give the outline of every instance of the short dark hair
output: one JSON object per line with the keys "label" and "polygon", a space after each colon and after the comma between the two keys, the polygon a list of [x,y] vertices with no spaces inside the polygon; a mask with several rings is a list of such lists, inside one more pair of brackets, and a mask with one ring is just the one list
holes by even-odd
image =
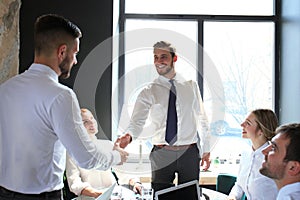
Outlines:
{"label": "short dark hair", "polygon": [[68,44],[71,40],[82,37],[82,34],[79,28],[73,23],[67,19],[61,16],[54,14],[46,14],[38,17],[35,23],[34,30],[34,44],[35,52],[38,56],[41,53],[47,53],[56,48],[60,45],[64,44]]}
{"label": "short dark hair", "polygon": [[172,59],[175,55],[176,53],[176,49],[173,45],[172,47],[172,44],[166,41],[160,41],[158,42],[153,45],[154,49],[163,49],[167,50],[171,53]]}
{"label": "short dark hair", "polygon": [[300,124],[298,123],[293,123],[289,124],[283,125],[276,129],[276,133],[281,134],[283,135],[285,139],[289,139],[289,143],[290,144],[286,145],[286,155],[284,159],[286,161],[296,161],[300,162]]}

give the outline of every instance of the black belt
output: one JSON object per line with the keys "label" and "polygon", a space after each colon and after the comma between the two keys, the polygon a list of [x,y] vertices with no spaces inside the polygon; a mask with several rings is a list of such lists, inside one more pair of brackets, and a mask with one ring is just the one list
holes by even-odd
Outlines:
{"label": "black belt", "polygon": [[153,145],[161,149],[162,148],[168,150],[176,151],[189,149],[190,148],[196,145],[196,143],[192,143],[194,144],[182,145],[172,146],[164,144],[162,145]]}
{"label": "black belt", "polygon": [[62,191],[60,190],[53,191],[49,192],[45,192],[38,194],[26,194],[12,191],[5,188],[1,186],[0,187],[0,194],[7,197],[20,197],[36,199],[43,199],[52,198],[56,198],[60,199],[62,195]]}

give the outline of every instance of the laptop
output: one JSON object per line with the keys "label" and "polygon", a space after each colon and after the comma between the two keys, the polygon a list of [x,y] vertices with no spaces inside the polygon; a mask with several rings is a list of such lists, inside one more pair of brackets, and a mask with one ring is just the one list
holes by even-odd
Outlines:
{"label": "laptop", "polygon": [[199,200],[203,199],[202,196],[201,188],[199,187],[199,183],[197,180],[195,180],[181,184],[155,192],[155,200],[171,200],[169,199],[176,200],[184,200],[182,199],[191,200]]}
{"label": "laptop", "polygon": [[115,183],[111,186],[104,192],[98,197],[94,200],[110,200],[112,194],[115,187],[117,183]]}

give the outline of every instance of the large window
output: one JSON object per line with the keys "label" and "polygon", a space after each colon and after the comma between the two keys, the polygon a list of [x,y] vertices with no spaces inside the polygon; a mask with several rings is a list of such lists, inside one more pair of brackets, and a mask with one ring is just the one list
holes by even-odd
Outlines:
{"label": "large window", "polygon": [[[162,40],[166,40],[176,45],[179,59],[175,66],[177,72],[187,79],[198,80],[211,128],[212,158],[218,157],[223,162],[236,162],[243,147],[250,143],[242,138],[240,124],[244,119],[249,111],[258,108],[269,108],[277,111],[275,81],[279,64],[278,55],[277,26],[277,1],[269,0],[260,1],[256,0],[243,1],[235,0],[220,1],[214,0],[188,0],[184,2],[174,0],[170,1],[146,0],[142,1],[136,0],[121,0],[119,5],[120,11],[118,19],[120,35],[118,42],[119,52],[119,59],[114,64],[114,91],[118,91],[118,98],[113,99],[113,110],[114,114],[113,125],[114,133],[121,133],[126,128],[138,93],[157,76],[153,63],[153,51],[152,47],[155,42]],[[152,147],[150,140],[147,136],[147,132],[152,130],[147,121],[144,131],[139,140],[130,146],[128,150],[139,159],[147,160],[147,156]],[[141,149],[138,154],[135,149]],[[134,157],[131,161],[135,161]]]}
{"label": "large window", "polygon": [[162,0],[125,0],[125,14],[133,13],[138,14],[181,14],[185,15],[189,14],[194,15],[206,15],[204,14],[213,15],[254,15],[269,16],[274,14],[274,0],[242,0],[244,1],[238,0],[185,0],[184,2],[179,0]]}
{"label": "large window", "polygon": [[[206,81],[204,81],[204,102],[208,105],[219,106],[218,110],[221,117],[217,115],[216,118],[211,118],[211,134],[218,137],[215,141],[215,147],[212,151],[212,158],[218,158],[225,162],[238,162],[241,151],[249,141],[241,138],[241,129],[240,124],[242,123],[249,111],[258,108],[265,108],[274,109],[274,91],[275,59],[274,55],[275,39],[274,35],[275,31],[275,22],[213,22],[204,22],[204,48],[209,57],[213,62],[221,81],[221,89],[215,88],[217,93],[211,92],[209,87],[206,86]],[[204,65],[204,78],[211,73],[210,65]],[[210,106],[206,107],[207,112],[215,111]],[[224,96],[220,96],[220,91],[224,91]],[[211,117],[215,113],[210,113]],[[212,81],[216,80],[213,77]],[[223,150],[226,146],[226,151]]]}

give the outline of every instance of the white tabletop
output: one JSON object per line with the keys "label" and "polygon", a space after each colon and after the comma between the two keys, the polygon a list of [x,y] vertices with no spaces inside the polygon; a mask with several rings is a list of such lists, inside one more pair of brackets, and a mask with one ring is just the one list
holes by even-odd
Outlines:
{"label": "white tabletop", "polygon": [[202,193],[208,196],[209,198],[209,200],[225,200],[227,199],[227,195],[224,194],[210,189],[204,188],[202,188]]}
{"label": "white tabletop", "polygon": [[[202,188],[202,193],[208,196],[209,198],[209,200],[225,200],[227,199],[227,195],[224,194],[210,189],[204,188]],[[130,190],[129,189],[122,186],[116,186],[114,191],[117,190],[122,190],[122,195],[125,200],[134,200],[138,199],[139,195],[135,194]],[[96,198],[84,196],[80,196],[71,200],[93,200]]]}
{"label": "white tabletop", "polygon": [[[131,190],[130,190],[127,188],[122,186],[116,185],[118,186],[115,186],[113,193],[117,192],[121,192],[122,196],[122,199],[127,200],[135,200],[141,195],[136,194]],[[95,200],[95,198],[81,195],[81,196],[71,199],[73,200]]]}

